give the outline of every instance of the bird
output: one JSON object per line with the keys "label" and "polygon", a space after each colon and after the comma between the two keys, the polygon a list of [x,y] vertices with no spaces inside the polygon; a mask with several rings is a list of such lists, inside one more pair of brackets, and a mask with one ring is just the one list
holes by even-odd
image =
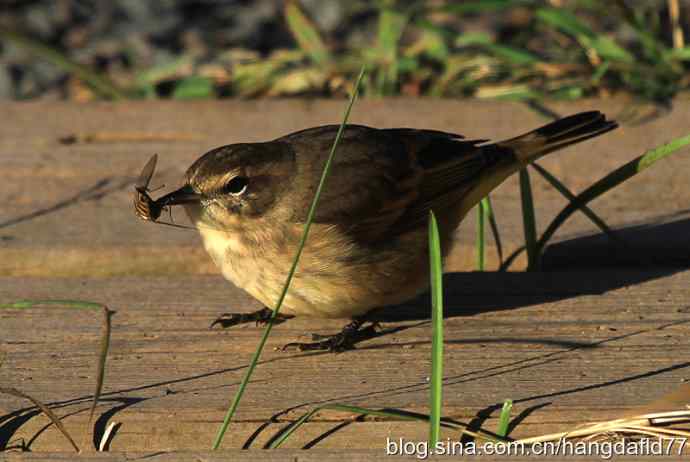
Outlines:
{"label": "bird", "polygon": [[[448,254],[452,245],[452,235],[470,209],[508,177],[544,155],[616,129],[617,123],[598,111],[587,111],[565,117],[505,141],[494,142],[484,139],[467,139],[461,135],[438,130],[405,128],[377,128],[353,124],[345,125],[294,277],[276,319],[281,322],[292,317],[341,318],[350,321],[340,332],[305,343],[294,342],[286,346],[303,350],[341,351],[352,348],[375,308],[399,305],[429,289],[428,218],[431,209],[437,217],[442,257]],[[155,165],[155,158],[146,166],[136,190],[135,207],[140,218],[156,221],[162,209],[178,205],[183,206],[192,224],[199,230],[204,247],[224,277],[266,306],[252,313],[225,313],[213,322],[224,327],[250,322],[268,322],[285,283],[304,228],[308,211],[340,125],[325,125],[298,131],[267,142],[228,144],[205,153],[188,168],[181,187],[153,201],[145,190]]]}

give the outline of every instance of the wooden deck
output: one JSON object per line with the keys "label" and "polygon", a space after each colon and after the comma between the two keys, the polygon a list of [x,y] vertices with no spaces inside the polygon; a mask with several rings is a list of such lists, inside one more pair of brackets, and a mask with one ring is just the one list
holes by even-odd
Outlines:
{"label": "wooden deck", "polygon": [[[100,302],[116,311],[103,398],[93,422],[88,421],[101,321],[98,313],[55,306],[0,311],[0,386],[14,387],[50,404],[83,448],[93,452],[92,434],[100,435],[110,422],[120,423],[107,454],[83,456],[80,460],[120,460],[137,455],[151,456],[151,460],[214,460],[259,457],[299,460],[384,459],[386,438],[424,441],[428,434],[423,424],[385,419],[354,420],[353,415],[323,410],[288,440],[285,451],[261,451],[282,428],[313,407],[330,402],[427,413],[430,346],[429,308],[426,298],[380,312],[381,333],[343,354],[280,352],[274,348],[314,332],[329,333],[342,327],[343,321],[293,319],[275,328],[220,453],[207,452],[262,332],[251,325],[222,331],[207,328],[219,312],[258,309],[258,303],[220,278],[201,247],[196,233],[139,222],[131,210],[131,189],[135,177],[152,152],[159,153],[159,172],[152,184],[173,186],[187,166],[206,149],[233,142],[266,140],[303,127],[339,121],[342,101],[259,101],[261,102],[96,104],[83,106],[54,103],[4,104],[0,138],[3,182],[0,199],[0,303],[23,299],[76,299]],[[519,437],[566,430],[588,421],[614,418],[677,388],[690,376],[690,189],[687,185],[690,153],[686,152],[663,161],[593,204],[593,209],[620,232],[636,251],[612,246],[585,217],[573,216],[546,253],[544,273],[472,273],[473,216],[458,230],[458,244],[447,263],[446,292],[444,416],[493,431],[504,398],[515,402],[510,436]],[[545,120],[521,105],[402,99],[358,102],[352,121],[378,126],[411,126],[456,131],[475,138],[502,138],[542,124]],[[576,192],[648,148],[687,133],[690,105],[679,104],[672,112],[646,122],[625,121],[620,130],[544,160],[542,164]],[[69,444],[29,402],[0,394],[0,451],[24,442],[32,454],[0,453],[27,461],[72,460]],[[512,178],[492,196],[507,253],[518,247],[522,239],[517,182]],[[539,227],[543,229],[566,202],[533,173]],[[618,119],[627,111],[624,101],[589,102],[553,107],[562,115],[595,107]],[[61,144],[60,137],[104,133],[108,141]],[[145,134],[172,136],[171,140],[145,141]],[[490,268],[497,266],[493,247],[488,258]]]}

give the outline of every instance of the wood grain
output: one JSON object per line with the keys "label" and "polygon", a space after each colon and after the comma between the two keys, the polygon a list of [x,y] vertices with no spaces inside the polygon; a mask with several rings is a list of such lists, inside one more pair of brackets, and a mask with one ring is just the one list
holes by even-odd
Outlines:
{"label": "wood grain", "polygon": [[[220,278],[194,233],[144,223],[135,219],[130,201],[133,183],[150,154],[159,153],[159,171],[151,184],[172,188],[188,165],[204,151],[222,144],[270,139],[300,128],[339,121],[342,101],[162,102],[74,105],[58,103],[4,104],[0,136],[3,180],[0,197],[0,303],[23,299],[80,299],[104,303],[116,311],[103,398],[93,423],[87,420],[94,379],[101,321],[99,313],[56,306],[0,310],[0,381],[50,404],[87,453],[93,451],[93,431],[99,436],[109,422],[121,423],[109,449],[127,454],[84,455],[81,460],[123,460],[129,456],[158,460],[202,460],[263,458],[380,460],[388,438],[427,439],[425,424],[387,419],[362,419],[332,411],[321,411],[286,443],[287,451],[261,452],[281,428],[315,406],[334,403],[426,413],[430,349],[429,307],[426,297],[380,313],[381,334],[358,345],[358,350],[335,355],[284,353],[273,349],[314,332],[336,332],[343,322],[296,318],[276,327],[222,448],[229,452],[211,453],[207,451],[262,332],[258,327],[245,326],[224,331],[207,329],[220,312],[254,310],[258,303]],[[583,216],[572,217],[544,256],[546,273],[465,273],[473,267],[474,216],[470,216],[458,231],[458,244],[447,262],[446,291],[444,416],[490,430],[495,429],[501,404],[506,397],[515,401],[511,436],[519,437],[569,429],[584,422],[617,417],[670,391],[689,378],[690,356],[690,253],[687,175],[690,158],[686,152],[668,159],[594,203],[592,207],[622,234],[635,251],[612,246]],[[456,131],[475,138],[504,138],[547,122],[518,104],[395,99],[359,102],[352,121],[377,126],[410,126]],[[690,104],[676,104],[671,112],[639,126],[626,119],[617,131],[542,161],[575,192],[647,149],[686,133]],[[11,460],[73,460],[69,445],[27,401],[0,394],[0,448],[9,448],[23,440],[33,454],[1,453]],[[507,252],[522,243],[517,182],[512,178],[492,196]],[[540,229],[566,202],[533,175]],[[553,106],[561,115],[596,108],[617,119],[630,107],[627,101],[612,100]],[[105,142],[60,144],[60,137],[100,132],[121,134]],[[133,132],[167,135],[167,140],[121,136]],[[495,249],[490,249],[490,267],[496,267]]]}
{"label": "wood grain", "polygon": [[[167,186],[153,197],[175,186],[188,166],[205,151],[224,144],[268,140],[305,127],[336,122],[341,118],[342,101],[293,101],[157,102],[118,104],[4,103],[5,122],[0,125],[0,156],[3,162],[3,185],[0,189],[0,276],[99,277],[130,275],[215,274],[215,268],[202,250],[196,232],[145,223],[135,218],[132,205],[133,184],[151,154],[159,154],[158,170],[151,187]],[[638,252],[677,266],[677,259],[690,260],[690,224],[688,220],[690,155],[679,152],[591,204],[612,227],[645,226],[645,231],[633,230],[628,237]],[[647,149],[686,134],[690,105],[678,103],[671,112],[642,125],[635,125],[623,115],[631,113],[629,101],[605,100],[553,106],[562,115],[596,108],[621,121],[620,129],[544,158],[540,163],[576,192]],[[470,138],[502,139],[539,126],[548,120],[520,104],[426,99],[393,99],[384,101],[364,100],[355,106],[351,121],[381,127],[409,126],[458,132]],[[494,192],[493,199],[506,253],[512,252],[523,243],[517,178],[511,178]],[[474,269],[475,213],[471,213],[457,232],[458,247],[446,264],[453,271]],[[533,173],[538,229],[543,230],[566,201]],[[67,135],[101,132],[170,135],[169,141],[130,140],[105,142],[62,144],[59,140]],[[600,233],[582,214],[575,214],[556,236],[556,241]],[[608,252],[605,260],[616,262],[631,252]],[[488,268],[496,268],[495,248],[489,248]],[[177,210],[173,218],[184,225],[185,216]],[[558,260],[546,257],[547,265],[564,266]],[[524,268],[524,259],[518,259],[515,269]]]}
{"label": "wood grain", "polygon": [[[635,271],[566,273],[459,273],[447,275],[447,318],[445,326],[444,416],[492,429],[504,398],[513,398],[518,424],[512,436],[526,436],[570,428],[586,421],[612,418],[671,391],[688,377],[690,346],[689,271],[659,270],[645,272]],[[224,331],[207,329],[214,316],[231,308],[244,311],[258,308],[258,304],[219,277],[131,278],[86,279],[0,278],[0,291],[9,299],[73,298],[103,302],[114,310],[112,342],[103,397],[94,425],[102,430],[109,421],[122,422],[111,449],[146,451],[207,448],[245,369],[260,335],[260,329],[250,325]],[[384,322],[381,335],[360,344],[357,350],[341,354],[285,353],[273,349],[312,332],[334,332],[342,326],[340,322],[296,318],[276,327],[223,447],[263,447],[280,427],[317,405],[334,402],[423,413],[427,408],[430,338],[427,303],[420,301],[379,313]],[[95,372],[100,318],[97,313],[53,306],[26,310],[1,310],[4,382],[52,405],[67,427],[80,436],[89,428],[86,421]],[[0,432],[5,442],[24,437],[34,451],[70,450],[55,429],[45,429],[46,419],[21,400],[2,395],[0,403]],[[317,442],[318,447],[380,449],[387,436],[424,439],[427,431],[423,424],[386,421],[352,423]],[[324,410],[290,440],[288,447],[300,448],[355,416]]]}

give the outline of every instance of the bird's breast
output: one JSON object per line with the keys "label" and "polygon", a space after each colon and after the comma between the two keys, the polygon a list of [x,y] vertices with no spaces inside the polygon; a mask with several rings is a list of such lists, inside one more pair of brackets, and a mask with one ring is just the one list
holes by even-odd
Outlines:
{"label": "bird's breast", "polygon": [[[417,242],[408,242],[387,248],[365,248],[351,241],[334,226],[314,224],[281,311],[290,314],[316,317],[345,318],[361,315],[375,307],[403,301],[415,295],[424,285],[426,269],[419,263],[424,261],[424,246]],[[297,224],[268,227],[261,226],[234,232],[198,226],[205,248],[221,271],[224,277],[269,307],[275,306],[285,282],[304,227]]]}

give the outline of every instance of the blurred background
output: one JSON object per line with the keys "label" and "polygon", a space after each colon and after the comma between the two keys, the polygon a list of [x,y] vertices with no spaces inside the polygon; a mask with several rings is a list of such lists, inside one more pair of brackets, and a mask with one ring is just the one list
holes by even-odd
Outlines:
{"label": "blurred background", "polygon": [[490,98],[534,101],[545,98],[570,100],[590,96],[604,97],[621,93],[643,100],[666,104],[676,97],[686,97],[690,82],[690,47],[686,45],[690,15],[690,0],[539,0],[427,1],[243,0],[0,0],[0,99],[60,99],[83,101],[98,99],[163,98],[183,99],[240,97],[341,96],[347,93],[361,65],[366,62],[369,72],[363,92],[366,96],[394,95]]}

